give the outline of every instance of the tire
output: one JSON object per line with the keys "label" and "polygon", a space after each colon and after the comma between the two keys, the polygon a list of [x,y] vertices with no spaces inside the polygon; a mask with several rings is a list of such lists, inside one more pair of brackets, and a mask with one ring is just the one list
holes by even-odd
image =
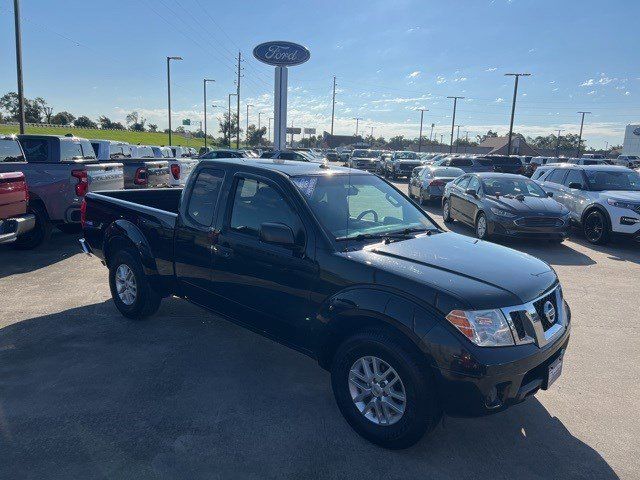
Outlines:
{"label": "tire", "polygon": [[454,221],[453,217],[451,215],[450,208],[450,204],[449,200],[445,199],[443,202],[443,219],[445,223],[453,223]]}
{"label": "tire", "polygon": [[611,231],[608,218],[600,210],[591,210],[585,217],[582,223],[584,237],[591,243],[597,245],[605,245],[610,241]]}
{"label": "tire", "polygon": [[[332,362],[331,377],[333,391],[338,406],[345,419],[354,430],[365,439],[379,446],[390,449],[403,449],[411,446],[436,427],[442,416],[432,373],[423,358],[406,346],[403,340],[383,330],[372,330],[358,333],[344,341],[337,351]],[[355,385],[368,384],[355,376],[352,369],[358,369],[364,360],[376,358],[382,374],[390,371],[384,365],[391,367],[392,371],[386,378],[400,377],[394,385],[381,390],[377,384],[373,387],[380,396],[374,398],[373,393],[365,394],[358,407],[353,397],[364,391]],[[394,395],[404,397],[401,414],[389,406],[391,402],[398,407],[402,402],[388,395],[393,390]],[[378,406],[369,411],[368,406],[375,405],[376,401]],[[384,420],[381,422],[376,421],[376,417]],[[384,386],[385,380],[379,382]],[[373,418],[367,418],[365,414]]]}
{"label": "tire", "polygon": [[420,191],[420,192],[418,200],[419,200],[419,204],[423,206],[427,204],[428,203],[425,199],[422,192],[422,188]]}
{"label": "tire", "polygon": [[[489,240],[490,236],[488,232],[488,222],[485,214],[481,212],[477,216],[475,224],[475,231],[477,239],[485,240]],[[484,223],[484,228],[481,227]]]}
{"label": "tire", "polygon": [[24,250],[32,249],[37,247],[43,243],[48,242],[51,236],[52,230],[52,226],[45,209],[41,203],[35,202],[29,206],[28,213],[35,215],[35,224],[33,229],[19,236],[12,246],[17,249]]}
{"label": "tire", "polygon": [[[109,271],[109,283],[112,297],[116,306],[122,315],[131,319],[141,319],[155,313],[160,306],[161,298],[159,294],[153,290],[144,271],[137,252],[131,249],[123,249],[116,252],[109,261],[110,266]],[[128,278],[127,283],[129,287],[133,283],[134,289],[129,289],[129,293],[133,293],[133,298],[117,292],[121,285],[118,276],[119,272],[126,273],[127,269],[131,274]]]}
{"label": "tire", "polygon": [[77,223],[63,223],[65,224],[61,224],[57,225],[57,228],[62,232],[66,234],[76,234],[81,232],[82,228],[81,224]]}

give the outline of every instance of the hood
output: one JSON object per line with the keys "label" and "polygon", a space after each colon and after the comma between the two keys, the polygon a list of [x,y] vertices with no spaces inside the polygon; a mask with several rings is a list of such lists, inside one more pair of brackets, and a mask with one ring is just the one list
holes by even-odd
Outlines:
{"label": "hood", "polygon": [[530,255],[492,243],[453,233],[449,232],[430,235],[421,235],[411,239],[385,244],[375,244],[364,250],[362,260],[388,273],[406,276],[417,282],[430,285],[454,295],[474,308],[482,309],[503,307],[527,302],[536,298],[554,285],[557,280],[555,272],[544,262]]}
{"label": "hood", "polygon": [[421,164],[421,160],[417,159],[399,159],[395,162],[402,164],[412,164],[419,165]]}
{"label": "hood", "polygon": [[615,200],[634,202],[640,202],[640,191],[620,191],[612,190],[610,191],[605,191],[599,192],[601,196]]}
{"label": "hood", "polygon": [[486,196],[485,198],[490,205],[510,211],[514,211],[521,214],[534,213],[541,213],[549,215],[563,215],[569,211],[554,199],[550,197],[536,198],[538,197],[525,197],[523,201],[514,198]]}

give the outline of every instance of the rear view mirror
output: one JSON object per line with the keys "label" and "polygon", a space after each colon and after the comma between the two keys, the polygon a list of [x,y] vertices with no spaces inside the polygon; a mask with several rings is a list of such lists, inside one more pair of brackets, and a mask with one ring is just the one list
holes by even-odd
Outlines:
{"label": "rear view mirror", "polygon": [[583,188],[582,184],[576,182],[572,182],[568,185],[570,189],[576,189],[580,190]]}
{"label": "rear view mirror", "polygon": [[260,240],[266,243],[274,244],[282,246],[295,246],[295,241],[293,231],[289,226],[279,223],[274,223],[266,222],[261,225],[259,235]]}
{"label": "rear view mirror", "polygon": [[553,197],[553,192],[546,192],[548,198],[549,197]]}
{"label": "rear view mirror", "polygon": [[467,195],[476,196],[477,196],[477,191],[474,189],[466,189],[465,192]]}

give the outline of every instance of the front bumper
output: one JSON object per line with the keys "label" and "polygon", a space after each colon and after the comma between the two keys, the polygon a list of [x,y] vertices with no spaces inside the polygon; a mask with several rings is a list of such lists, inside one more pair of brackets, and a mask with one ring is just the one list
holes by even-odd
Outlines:
{"label": "front bumper", "polygon": [[524,218],[512,219],[505,219],[491,213],[488,219],[488,226],[489,234],[496,236],[515,238],[542,239],[566,239],[569,235],[570,223],[567,217],[562,222],[564,223],[557,225],[537,225],[527,223]]}
{"label": "front bumper", "polygon": [[35,226],[35,216],[32,214],[26,214],[18,217],[0,220],[0,244],[14,242],[20,235],[32,230]]}

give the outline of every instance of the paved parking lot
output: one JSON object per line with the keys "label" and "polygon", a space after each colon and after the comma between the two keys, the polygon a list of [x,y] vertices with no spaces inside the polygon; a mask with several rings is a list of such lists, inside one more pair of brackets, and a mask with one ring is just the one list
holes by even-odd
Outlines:
{"label": "paved parking lot", "polygon": [[[362,440],[347,426],[334,403],[327,375],[312,360],[177,299],[165,300],[157,316],[142,322],[125,321],[111,303],[104,269],[96,259],[80,255],[75,237],[56,233],[50,243],[37,251],[19,252],[0,247],[0,478],[403,478],[640,478],[640,336],[638,328],[640,263],[639,245],[625,242],[594,248],[576,235],[562,245],[526,243],[509,245],[547,261],[557,270],[573,312],[573,333],[562,376],[551,389],[508,411],[482,419],[445,419],[435,432],[408,451],[385,451]],[[470,235],[472,230],[454,224],[453,230]],[[441,222],[438,206],[426,207]]]}

